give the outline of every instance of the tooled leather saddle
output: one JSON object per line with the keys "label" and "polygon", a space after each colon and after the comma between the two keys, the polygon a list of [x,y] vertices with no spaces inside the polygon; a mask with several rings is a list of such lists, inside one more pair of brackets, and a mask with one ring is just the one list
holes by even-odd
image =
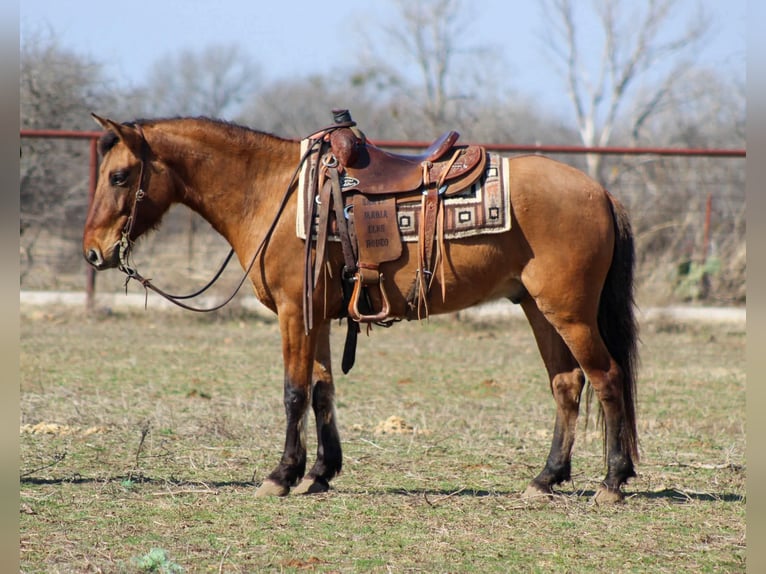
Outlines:
{"label": "tooled leather saddle", "polygon": [[[418,265],[412,288],[407,296],[408,312],[406,319],[428,317],[428,294],[443,253],[443,218],[442,199],[461,192],[478,181],[483,175],[487,160],[486,149],[476,145],[456,146],[459,135],[456,131],[447,131],[420,154],[406,155],[388,152],[372,144],[356,126],[348,110],[336,108],[333,112],[334,123],[310,136],[308,153],[316,153],[317,162],[312,174],[314,191],[305,205],[306,242],[303,304],[305,332],[311,331],[313,291],[324,265],[327,241],[331,230],[339,236],[344,258],[343,278],[344,304],[349,326],[342,367],[345,374],[353,364],[359,323],[389,326],[403,317],[392,317],[384,276],[380,271],[380,264],[398,259],[402,254],[402,242],[396,214],[397,203],[421,201],[418,246]],[[373,308],[371,290],[378,290],[379,308]],[[317,237],[312,260],[312,236]]]}

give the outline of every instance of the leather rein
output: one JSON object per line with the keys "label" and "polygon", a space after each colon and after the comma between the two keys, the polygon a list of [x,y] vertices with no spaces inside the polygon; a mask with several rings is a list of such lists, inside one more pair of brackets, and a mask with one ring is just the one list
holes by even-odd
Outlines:
{"label": "leather rein", "polygon": [[242,277],[233,291],[223,302],[208,308],[196,307],[183,302],[183,300],[194,298],[208,290],[220,277],[234,254],[233,247],[212,279],[203,287],[192,293],[181,295],[169,293],[158,287],[138,272],[135,266],[130,264],[130,258],[133,242],[130,238],[136,219],[138,206],[145,196],[148,180],[149,147],[140,124],[134,124],[142,139],[141,164],[138,185],[130,214],[122,231],[119,246],[119,270],[126,274],[125,289],[131,279],[140,283],[144,288],[148,297],[148,290],[153,291],[171,303],[187,310],[198,312],[211,312],[221,309],[235,297],[247,279],[255,264],[256,260],[270,238],[287,203],[290,193],[304,163],[326,134],[338,127],[334,125],[314,133],[311,137],[313,141],[301,158],[293,174],[272,221],[246,268]]}

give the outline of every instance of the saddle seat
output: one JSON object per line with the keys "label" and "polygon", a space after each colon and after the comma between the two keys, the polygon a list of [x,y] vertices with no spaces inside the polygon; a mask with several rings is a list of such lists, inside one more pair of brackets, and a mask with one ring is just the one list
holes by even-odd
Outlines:
{"label": "saddle seat", "polygon": [[369,195],[412,193],[437,182],[448,186],[441,192],[451,195],[463,189],[483,174],[486,158],[485,150],[479,146],[455,146],[460,134],[453,130],[447,131],[438,138],[422,153],[413,155],[391,153],[377,147],[349,128],[342,128],[333,132],[330,137],[331,149],[346,174],[342,181],[342,191],[346,193],[354,191]]}
{"label": "saddle seat", "polygon": [[[422,152],[418,154],[399,154],[388,152],[376,147],[374,148],[387,156],[384,161],[392,161],[395,163],[415,163],[419,164],[425,161],[435,162],[444,156],[451,147],[456,143],[460,136],[458,132],[453,130],[449,130],[436,139]],[[370,145],[368,141],[367,145]]]}

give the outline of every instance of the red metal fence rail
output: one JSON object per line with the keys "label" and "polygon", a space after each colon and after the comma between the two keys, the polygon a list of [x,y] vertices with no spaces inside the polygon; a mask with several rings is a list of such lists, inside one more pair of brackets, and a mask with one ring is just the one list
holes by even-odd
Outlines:
{"label": "red metal fence rail", "polygon": [[[746,157],[746,150],[741,148],[678,148],[656,147],[597,147],[561,145],[507,144],[483,144],[489,151],[521,153],[626,155],[645,155],[691,157]],[[80,139],[89,141],[90,149],[90,161],[88,194],[90,202],[95,192],[98,172],[97,140],[104,133],[99,131],[36,130],[32,129],[24,129],[19,132],[22,138]],[[431,141],[375,140],[375,145],[385,148],[408,150],[424,149],[430,145]],[[94,304],[95,282],[95,271],[89,267],[86,272],[86,308],[91,309]]]}
{"label": "red metal fence rail", "polygon": [[[555,145],[513,144],[483,144],[489,151],[504,152],[525,152],[575,154],[624,155],[638,155],[720,157],[746,157],[746,149],[736,148],[678,148],[656,147],[614,147]],[[381,140],[373,142],[380,147],[403,149],[424,149],[432,142],[422,141]]]}

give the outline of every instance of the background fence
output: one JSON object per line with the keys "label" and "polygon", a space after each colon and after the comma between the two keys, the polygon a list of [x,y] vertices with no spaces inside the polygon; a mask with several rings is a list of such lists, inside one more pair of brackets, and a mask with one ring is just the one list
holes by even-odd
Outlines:
{"label": "background fence", "polygon": [[[740,304],[745,302],[746,249],[745,234],[745,149],[595,148],[572,146],[487,145],[488,149],[506,154],[543,153],[584,170],[584,154],[605,154],[605,186],[629,208],[636,236],[638,297],[641,304],[660,304],[685,301],[702,301],[712,304]],[[41,152],[52,162],[61,156],[76,158],[67,162],[69,187],[62,200],[49,201],[32,217],[24,217],[25,204],[22,200],[20,268],[20,290],[86,291],[92,304],[96,278],[81,256],[80,238],[89,196],[95,188],[98,160],[95,143],[102,132],[69,132],[49,130],[22,130],[22,151]],[[228,245],[202,218],[180,206],[172,208],[159,231],[142,241],[134,259],[140,270],[165,289],[186,292],[206,282],[228,252]],[[116,270],[98,274],[98,292],[113,292],[123,289],[124,276]],[[240,269],[232,264],[216,289],[224,298],[239,278]],[[429,142],[377,141],[378,146],[403,150],[424,148]],[[54,142],[41,147],[40,141]]]}

